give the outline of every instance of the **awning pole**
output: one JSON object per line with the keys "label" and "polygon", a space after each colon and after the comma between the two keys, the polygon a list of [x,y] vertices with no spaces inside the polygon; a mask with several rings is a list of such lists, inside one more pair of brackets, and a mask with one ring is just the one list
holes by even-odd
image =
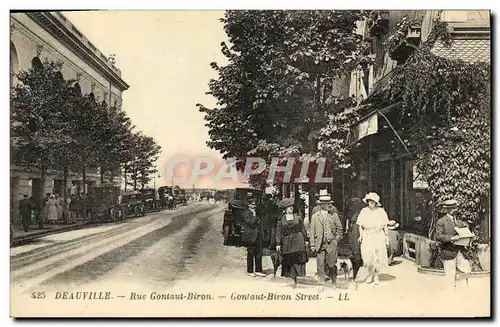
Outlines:
{"label": "awning pole", "polygon": [[395,134],[396,136],[403,146],[408,153],[409,154],[411,155],[411,152],[410,152],[405,144],[397,132],[392,125],[389,120],[384,114],[379,111],[376,112],[381,115],[387,122],[389,126]]}

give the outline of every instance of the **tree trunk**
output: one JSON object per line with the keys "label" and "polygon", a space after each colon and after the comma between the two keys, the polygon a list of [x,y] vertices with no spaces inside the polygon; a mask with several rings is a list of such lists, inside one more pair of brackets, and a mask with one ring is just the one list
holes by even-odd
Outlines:
{"label": "tree trunk", "polygon": [[[44,190],[46,178],[46,166],[42,163],[40,166],[40,176],[42,192],[38,195],[40,196],[39,203],[43,205],[44,194]],[[43,225],[45,217],[44,213],[45,211],[45,205],[43,206],[40,205],[39,210],[38,228],[43,230]]]}
{"label": "tree trunk", "polygon": [[127,168],[125,165],[124,170],[124,191],[127,191]]}
{"label": "tree trunk", "polygon": [[134,191],[138,190],[137,189],[137,180],[138,178],[137,173],[137,169],[134,164],[133,173],[133,179]]}
{"label": "tree trunk", "polygon": [[86,174],[86,164],[85,160],[82,160],[81,168],[82,172],[82,184],[83,192],[86,197],[87,194],[87,190],[86,183],[87,185]]}
{"label": "tree trunk", "polygon": [[68,204],[67,197],[68,199],[67,188],[67,183],[69,171],[67,164],[65,164],[63,168],[63,188],[62,192],[63,200],[63,209],[64,207],[63,216],[63,220],[64,224],[68,224],[69,212]]}
{"label": "tree trunk", "polygon": [[100,180],[103,185],[104,182],[104,176],[105,170],[104,172],[104,167],[101,166],[100,169]]}
{"label": "tree trunk", "polygon": [[114,175],[115,169],[114,165],[111,169],[110,174],[110,183],[113,183],[114,181]]}

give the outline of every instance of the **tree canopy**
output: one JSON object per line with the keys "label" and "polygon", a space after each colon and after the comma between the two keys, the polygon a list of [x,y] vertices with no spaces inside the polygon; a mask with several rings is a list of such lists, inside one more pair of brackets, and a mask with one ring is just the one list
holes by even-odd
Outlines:
{"label": "tree canopy", "polygon": [[11,89],[11,150],[13,163],[25,166],[39,168],[42,176],[49,169],[64,169],[66,179],[69,171],[82,173],[85,182],[87,171],[95,171],[98,166],[102,175],[107,172],[111,172],[111,180],[123,166],[135,162],[140,163],[140,175],[142,186],[148,182],[161,149],[156,143],[154,139],[139,132],[133,132],[134,126],[124,110],[114,107],[110,107],[104,102],[98,103],[92,94],[82,95],[76,80],[64,80],[61,71],[62,63],[46,62],[42,64],[38,62],[28,71],[20,71],[17,76],[19,83]]}
{"label": "tree canopy", "polygon": [[316,156],[326,152],[343,156],[344,152],[338,151],[343,145],[346,130],[339,123],[349,124],[354,118],[354,112],[343,112],[347,108],[353,106],[353,99],[332,93],[332,87],[338,79],[360,66],[366,66],[371,60],[368,51],[368,45],[356,31],[357,24],[371,13],[360,11],[227,11],[222,21],[230,43],[221,42],[221,50],[228,60],[228,65],[221,67],[216,63],[210,64],[218,73],[218,79],[210,80],[208,93],[217,99],[217,108],[208,108],[198,105],[205,115],[206,125],[209,129],[210,140],[207,144],[212,148],[220,151],[225,158],[232,157],[242,159],[248,155],[266,158],[270,156],[295,157],[305,154]]}

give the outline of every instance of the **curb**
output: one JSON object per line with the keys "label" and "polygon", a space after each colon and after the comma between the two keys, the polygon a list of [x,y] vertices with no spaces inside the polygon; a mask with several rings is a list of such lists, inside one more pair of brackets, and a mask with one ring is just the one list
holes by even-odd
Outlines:
{"label": "curb", "polygon": [[[89,222],[82,224],[78,224],[70,225],[63,227],[55,229],[43,231],[33,234],[24,236],[20,236],[14,237],[12,243],[10,244],[10,248],[16,247],[30,242],[37,239],[50,235],[86,228],[96,227],[105,225],[109,225],[119,223],[124,221],[94,222]],[[125,220],[135,219],[141,217],[132,217]],[[166,211],[169,212],[174,212],[172,211]]]}
{"label": "curb", "polygon": [[[419,273],[432,275],[444,276],[444,271],[443,269],[439,269],[429,268],[418,266],[417,270]],[[473,277],[489,277],[491,272],[487,271],[473,271],[475,272],[471,272],[470,276]]]}
{"label": "curb", "polygon": [[103,225],[103,223],[92,223],[88,223],[71,225],[60,228],[44,231],[34,234],[23,236],[18,236],[14,238],[10,247],[16,247],[46,236],[65,232],[89,227],[95,227],[99,225]]}

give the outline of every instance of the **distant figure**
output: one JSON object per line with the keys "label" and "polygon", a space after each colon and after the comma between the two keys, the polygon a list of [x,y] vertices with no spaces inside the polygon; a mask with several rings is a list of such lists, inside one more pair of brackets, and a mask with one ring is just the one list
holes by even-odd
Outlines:
{"label": "distant figure", "polygon": [[28,195],[24,194],[22,199],[19,202],[19,209],[22,223],[23,229],[26,233],[28,231],[31,224],[31,218],[32,204],[30,200],[28,199]]}
{"label": "distant figure", "polygon": [[47,203],[47,220],[48,222],[53,224],[57,222],[58,219],[57,202],[54,194],[51,194]]}

